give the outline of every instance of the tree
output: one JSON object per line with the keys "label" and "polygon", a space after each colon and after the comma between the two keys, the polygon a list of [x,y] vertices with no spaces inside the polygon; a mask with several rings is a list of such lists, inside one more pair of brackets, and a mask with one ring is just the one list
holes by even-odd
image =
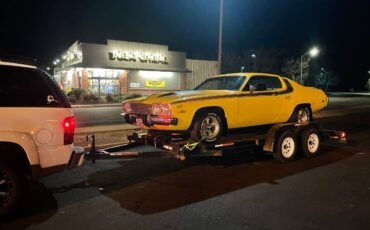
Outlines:
{"label": "tree", "polygon": [[247,72],[255,72],[276,73],[280,73],[280,68],[281,62],[280,62],[283,51],[279,51],[275,49],[268,49],[263,47],[256,49],[245,50],[240,53],[229,51],[224,52],[223,59],[223,72],[240,72],[243,66]]}
{"label": "tree", "polygon": [[285,59],[283,64],[282,71],[285,77],[289,78],[297,82],[301,81],[300,80],[300,72],[301,74],[300,65],[300,59],[290,58],[289,59]]}
{"label": "tree", "polygon": [[370,77],[365,85],[365,88],[369,91],[370,91]]}
{"label": "tree", "polygon": [[339,82],[337,76],[323,69],[316,75],[315,74],[314,83],[315,87],[319,88],[325,91],[325,92],[329,90],[331,87],[331,89],[338,85]]}

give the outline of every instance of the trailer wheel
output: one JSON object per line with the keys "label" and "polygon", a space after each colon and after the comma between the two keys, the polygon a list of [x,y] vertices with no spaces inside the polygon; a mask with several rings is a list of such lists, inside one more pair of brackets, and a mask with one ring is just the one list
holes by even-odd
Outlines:
{"label": "trailer wheel", "polygon": [[281,133],[277,139],[275,145],[275,150],[273,153],[274,159],[280,162],[285,162],[293,160],[297,151],[297,142],[295,136],[292,131],[286,130]]}
{"label": "trailer wheel", "polygon": [[304,155],[308,157],[312,157],[318,155],[320,151],[321,143],[321,137],[317,129],[312,128],[308,128],[301,133],[301,148]]}

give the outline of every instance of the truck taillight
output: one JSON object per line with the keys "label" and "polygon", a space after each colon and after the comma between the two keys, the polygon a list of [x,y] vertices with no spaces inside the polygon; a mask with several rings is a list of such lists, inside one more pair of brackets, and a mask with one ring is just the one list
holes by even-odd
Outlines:
{"label": "truck taillight", "polygon": [[64,119],[63,123],[64,135],[64,145],[72,144],[73,142],[74,135],[75,123],[75,118],[72,116]]}

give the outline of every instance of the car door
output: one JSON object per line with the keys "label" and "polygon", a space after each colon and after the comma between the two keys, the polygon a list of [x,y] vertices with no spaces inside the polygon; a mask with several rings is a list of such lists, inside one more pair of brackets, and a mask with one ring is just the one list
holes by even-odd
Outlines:
{"label": "car door", "polygon": [[276,123],[278,119],[281,112],[282,102],[282,95],[278,93],[283,90],[283,86],[282,82],[280,78],[276,76],[261,76],[255,75],[250,78],[245,86],[240,93],[238,99],[238,127],[245,127]]}

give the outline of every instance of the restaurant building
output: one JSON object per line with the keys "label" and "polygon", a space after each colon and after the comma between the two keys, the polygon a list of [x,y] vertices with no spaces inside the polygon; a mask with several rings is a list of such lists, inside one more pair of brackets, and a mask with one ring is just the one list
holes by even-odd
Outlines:
{"label": "restaurant building", "polygon": [[133,93],[139,93],[143,95],[149,94],[160,91],[171,91],[191,89],[208,77],[213,76],[217,74],[217,61],[197,60],[186,59],[186,52],[170,51],[167,45],[162,45],[112,40],[107,40],[107,44],[84,43],[77,41],[65,51],[66,52],[54,61],[54,77],[63,89],[68,93],[74,88],[80,88],[96,95],[104,95],[108,94],[121,95],[125,95]]}

